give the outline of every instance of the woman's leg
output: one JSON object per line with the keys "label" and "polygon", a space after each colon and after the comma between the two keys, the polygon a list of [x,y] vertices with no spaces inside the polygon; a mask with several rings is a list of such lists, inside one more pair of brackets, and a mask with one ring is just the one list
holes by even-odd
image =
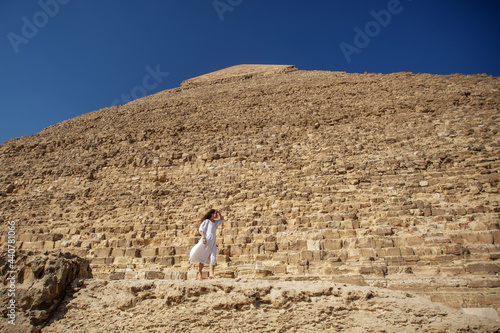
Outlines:
{"label": "woman's leg", "polygon": [[210,267],[210,271],[209,276],[211,279],[215,279],[216,278],[215,275],[214,271],[215,265],[212,265],[211,263]]}
{"label": "woman's leg", "polygon": [[203,280],[202,277],[202,270],[204,266],[204,264],[200,263],[199,265],[198,280],[201,280],[199,281]]}
{"label": "woman's leg", "polygon": [[211,279],[215,279],[216,278],[215,275],[214,270],[216,262],[216,246],[214,246],[211,252],[210,257],[210,271],[209,276]]}

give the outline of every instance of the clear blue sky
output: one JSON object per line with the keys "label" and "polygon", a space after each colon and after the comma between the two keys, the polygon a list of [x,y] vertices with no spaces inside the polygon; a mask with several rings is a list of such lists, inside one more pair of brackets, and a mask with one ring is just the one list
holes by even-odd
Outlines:
{"label": "clear blue sky", "polygon": [[282,0],[66,0],[1,0],[0,5],[0,125],[0,143],[14,137],[34,134],[53,124],[130,99],[177,87],[183,80],[237,64],[292,64],[303,70],[317,70],[389,73],[403,71],[442,74],[460,73],[467,74],[485,73],[500,76],[500,1],[470,0],[376,0],[350,1],[320,0],[316,1]]}

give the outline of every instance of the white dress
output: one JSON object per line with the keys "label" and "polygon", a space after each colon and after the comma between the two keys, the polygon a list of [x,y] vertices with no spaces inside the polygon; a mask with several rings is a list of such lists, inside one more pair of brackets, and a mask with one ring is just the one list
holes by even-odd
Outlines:
{"label": "white dress", "polygon": [[203,239],[201,238],[197,244],[191,249],[190,254],[190,262],[197,261],[203,264],[207,263],[210,257],[210,264],[215,266],[216,258],[216,227],[226,220],[216,220],[213,222],[208,219],[205,219],[200,226],[199,229],[200,235],[203,230],[206,240],[206,244],[203,244]]}

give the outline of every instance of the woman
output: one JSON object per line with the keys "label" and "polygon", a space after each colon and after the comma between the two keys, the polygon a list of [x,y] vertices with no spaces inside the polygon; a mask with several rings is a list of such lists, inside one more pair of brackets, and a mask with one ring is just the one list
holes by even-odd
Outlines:
{"label": "woman", "polygon": [[211,279],[215,279],[214,269],[216,260],[216,227],[225,221],[219,211],[212,209],[207,212],[201,220],[201,224],[199,228],[199,232],[202,237],[198,243],[190,250],[190,262],[197,261],[199,262],[198,280],[202,280],[202,270],[204,266],[210,258],[210,271],[209,276]]}

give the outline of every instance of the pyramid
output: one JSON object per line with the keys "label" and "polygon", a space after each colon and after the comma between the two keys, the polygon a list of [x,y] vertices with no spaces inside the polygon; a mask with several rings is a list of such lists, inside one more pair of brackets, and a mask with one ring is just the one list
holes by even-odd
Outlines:
{"label": "pyramid", "polygon": [[[123,105],[102,109],[56,124],[35,135],[14,139],[0,146],[0,221],[15,221],[18,249],[29,251],[64,251],[89,259],[95,277],[107,279],[193,279],[197,266],[188,262],[189,249],[199,240],[198,221],[208,208],[219,208],[227,220],[217,231],[218,275],[228,278],[300,279],[304,277],[319,277],[345,283],[382,287],[419,293],[453,307],[500,308],[499,147],[498,123],[500,106],[499,79],[485,75],[373,74],[297,70],[294,66],[260,65],[239,65],[184,81],[182,85]],[[1,228],[2,244],[7,244],[8,229]]]}

